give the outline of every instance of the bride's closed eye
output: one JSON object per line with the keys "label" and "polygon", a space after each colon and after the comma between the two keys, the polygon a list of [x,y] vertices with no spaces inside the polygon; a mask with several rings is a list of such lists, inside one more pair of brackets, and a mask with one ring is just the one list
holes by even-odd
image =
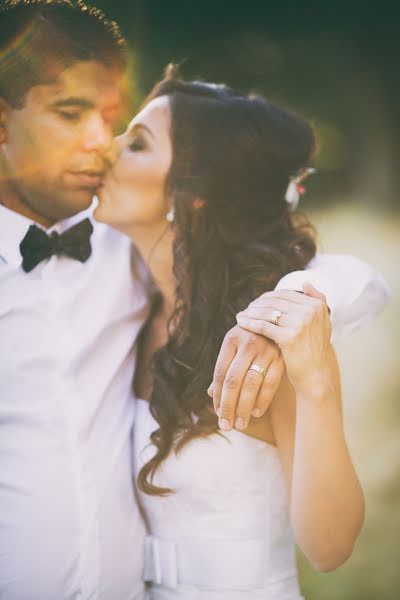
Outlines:
{"label": "bride's closed eye", "polygon": [[128,147],[130,151],[135,152],[143,150],[146,148],[146,144],[142,136],[136,136],[130,143]]}

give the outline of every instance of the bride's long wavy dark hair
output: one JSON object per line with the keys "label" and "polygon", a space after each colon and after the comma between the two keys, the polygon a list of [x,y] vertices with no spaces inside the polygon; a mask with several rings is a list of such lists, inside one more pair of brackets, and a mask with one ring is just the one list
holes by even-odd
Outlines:
{"label": "bride's long wavy dark hair", "polygon": [[[284,197],[291,177],[306,167],[315,150],[315,139],[312,129],[302,118],[274,105],[259,95],[243,95],[226,86],[179,80],[174,68],[169,67],[163,80],[156,85],[145,103],[159,96],[168,96],[171,110],[171,136],[173,157],[165,191],[174,203],[174,272],[176,279],[176,302],[170,325],[170,334],[166,345],[156,352],[153,360],[154,382],[149,408],[159,427],[151,436],[157,454],[141,468],[138,485],[145,493],[163,495],[173,491],[153,484],[153,478],[157,469],[172,450],[178,451],[192,438],[217,432],[217,419],[209,409],[211,402],[206,391],[213,377],[214,366],[225,334],[236,324],[235,315],[263,292],[273,290],[280,278],[291,271],[303,269],[316,253],[314,230],[304,216],[290,211]],[[200,206],[194,206],[197,199],[203,201]]]}

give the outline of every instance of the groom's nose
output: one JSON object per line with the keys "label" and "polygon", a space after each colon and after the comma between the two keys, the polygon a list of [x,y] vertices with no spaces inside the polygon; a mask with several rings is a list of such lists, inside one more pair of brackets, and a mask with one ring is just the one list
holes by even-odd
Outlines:
{"label": "groom's nose", "polygon": [[106,157],[107,161],[112,165],[117,161],[122,151],[122,145],[121,140],[122,136],[118,136],[113,139],[107,152]]}
{"label": "groom's nose", "polygon": [[89,152],[96,152],[102,154],[108,153],[113,142],[111,125],[103,119],[101,115],[94,113],[86,122],[86,126],[83,133],[83,145],[85,150]]}

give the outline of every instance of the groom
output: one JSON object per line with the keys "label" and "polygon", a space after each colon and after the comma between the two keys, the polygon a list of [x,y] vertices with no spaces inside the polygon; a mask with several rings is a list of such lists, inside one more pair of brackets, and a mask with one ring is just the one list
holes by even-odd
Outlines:
{"label": "groom", "polygon": [[[125,66],[125,46],[116,24],[108,22],[100,11],[88,9],[80,0],[11,0],[0,17],[0,466],[0,597],[6,600],[136,600],[143,597],[142,564],[144,527],[132,491],[131,460],[131,434],[135,405],[130,385],[135,363],[135,341],[148,313],[148,295],[140,273],[131,271],[130,241],[105,226],[92,223],[90,205],[108,167],[113,121],[120,107],[119,81]],[[216,386],[222,395],[224,416],[233,420],[238,395],[247,394],[247,411],[253,408],[256,394],[246,390],[249,350],[263,366],[276,361],[278,350],[267,340],[235,328],[219,358]],[[346,310],[346,293],[337,306],[343,313],[337,324],[346,326],[347,313],[353,323],[366,317],[367,310],[356,302],[381,284],[367,266],[358,264],[363,273],[358,280],[349,282],[352,299]],[[287,277],[282,284],[298,290],[304,280],[330,282],[329,267],[294,275],[294,286]],[[280,382],[280,372],[260,390],[264,408]],[[349,273],[338,264],[335,279],[339,288]],[[232,376],[232,346],[242,358]],[[335,315],[335,294],[333,290],[327,300]],[[371,311],[380,309],[380,301],[372,302]],[[222,385],[228,371],[228,385]]]}

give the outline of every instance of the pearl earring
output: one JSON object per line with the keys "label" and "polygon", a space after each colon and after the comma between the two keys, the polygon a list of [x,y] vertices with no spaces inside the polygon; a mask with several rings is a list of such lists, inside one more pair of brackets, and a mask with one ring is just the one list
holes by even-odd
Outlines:
{"label": "pearl earring", "polygon": [[166,217],[167,222],[172,223],[174,222],[174,210],[172,209],[167,212]]}

